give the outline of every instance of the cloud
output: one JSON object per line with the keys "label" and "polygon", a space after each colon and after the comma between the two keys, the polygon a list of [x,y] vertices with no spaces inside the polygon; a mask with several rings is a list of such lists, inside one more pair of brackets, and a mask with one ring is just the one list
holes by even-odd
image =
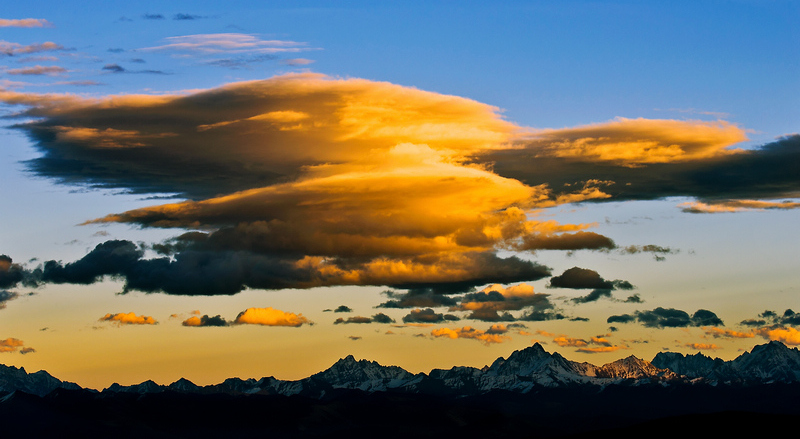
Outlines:
{"label": "cloud", "polygon": [[370,317],[356,316],[345,318],[337,318],[334,322],[334,324],[352,324],[350,323],[359,324],[363,324],[372,323],[372,319]]}
{"label": "cloud", "polygon": [[686,346],[697,350],[712,350],[721,349],[720,347],[714,344],[704,343],[688,343],[684,345]]}
{"label": "cloud", "polygon": [[5,309],[7,305],[5,304],[9,301],[15,299],[19,297],[19,294],[15,292],[4,290],[0,290],[0,309]]}
{"label": "cloud", "polygon": [[382,293],[391,299],[378,305],[377,308],[420,308],[425,307],[429,308],[447,306],[454,306],[458,303],[455,299],[443,294],[438,294],[430,289],[419,289],[415,290],[410,290],[405,293],[401,293],[390,290],[385,291]]}
{"label": "cloud", "polygon": [[792,327],[765,327],[753,331],[767,340],[780,341],[788,345],[800,345],[800,331]]}
{"label": "cloud", "polygon": [[31,353],[35,353],[36,351],[34,348],[30,347],[23,347],[19,352],[24,355],[27,354]]}
{"label": "cloud", "polygon": [[182,322],[182,326],[199,327],[221,327],[230,325],[231,324],[219,315],[212,317],[206,315],[201,316],[194,316],[190,317]]}
{"label": "cloud", "polygon": [[26,272],[21,265],[13,263],[12,258],[6,255],[0,254],[0,288],[8,288],[15,287],[18,283],[22,282]]}
{"label": "cloud", "polygon": [[453,339],[460,339],[458,338],[478,340],[488,346],[489,344],[500,343],[511,340],[511,337],[503,335],[506,331],[503,326],[493,325],[490,329],[485,331],[476,329],[469,326],[454,329],[446,328],[440,328],[432,330],[431,335],[438,338],[443,337]]}
{"label": "cloud", "polygon": [[702,309],[698,310],[691,316],[684,311],[672,308],[665,308],[659,307],[652,310],[646,311],[637,311],[632,314],[615,315],[608,318],[606,323],[628,323],[636,321],[646,327],[655,328],[661,328],[712,326],[723,325],[722,320],[717,317],[715,313]]}
{"label": "cloud", "polygon": [[137,316],[134,312],[124,313],[107,314],[99,319],[99,321],[104,321],[116,323],[119,325],[154,325],[158,323],[152,316]]}
{"label": "cloud", "polygon": [[382,313],[378,313],[370,317],[354,316],[346,319],[342,318],[337,318],[334,322],[334,324],[350,324],[352,323],[357,324],[380,323],[384,324],[395,323],[395,320],[387,315]]}
{"label": "cloud", "polygon": [[293,58],[291,59],[287,59],[281,60],[281,64],[291,66],[302,66],[309,65],[315,62],[316,61],[308,59],[302,58]]}
{"label": "cloud", "polygon": [[38,19],[29,18],[25,19],[0,19],[0,27],[21,27],[25,28],[38,27],[53,27],[51,23],[44,19]]}
{"label": "cloud", "polygon": [[710,158],[738,153],[738,150],[730,149],[732,145],[747,140],[744,130],[733,124],[723,121],[714,122],[617,118],[609,122],[572,128],[540,130],[531,134],[526,146],[527,150],[539,156],[557,157],[578,160],[609,162],[624,166],[637,166],[645,164],[679,162]]}
{"label": "cloud", "polygon": [[347,312],[347,313],[352,312],[352,309],[344,305],[341,305],[332,311],[336,313]]}
{"label": "cloud", "polygon": [[26,54],[54,51],[61,51],[66,50],[64,46],[51,42],[38,43],[29,45],[24,45],[0,40],[0,55],[12,56]]}
{"label": "cloud", "polygon": [[770,310],[766,310],[758,315],[758,318],[745,320],[739,323],[740,325],[747,326],[761,326],[770,325],[774,326],[791,325],[800,325],[800,313],[796,313],[791,309],[787,309],[781,314]]}
{"label": "cloud", "polygon": [[722,328],[712,327],[703,328],[706,335],[709,335],[715,338],[752,338],[756,335],[752,332],[741,332]]}
{"label": "cloud", "polygon": [[700,202],[687,202],[679,204],[684,212],[693,213],[726,213],[756,210],[765,210],[770,209],[787,210],[800,208],[800,202],[783,201],[779,202],[759,200],[723,200],[710,203]]}
{"label": "cloud", "polygon": [[174,20],[180,21],[193,20],[202,19],[207,17],[199,15],[183,13],[177,13],[172,16],[173,21]]}
{"label": "cloud", "polygon": [[234,323],[239,324],[253,324],[267,326],[280,326],[299,327],[305,324],[313,324],[301,314],[296,314],[267,307],[268,308],[249,308],[241,312],[235,319]]}
{"label": "cloud", "polygon": [[204,34],[170,37],[165,39],[167,44],[148,48],[138,49],[144,51],[171,51],[194,52],[206,54],[225,53],[267,53],[271,54],[280,53],[290,53],[311,50],[306,43],[280,40],[263,40],[254,34],[225,33],[217,34]]}
{"label": "cloud", "polygon": [[148,20],[161,20],[165,19],[164,15],[162,14],[151,13],[147,13],[142,15],[142,18]]}
{"label": "cloud", "polygon": [[14,69],[9,69],[4,72],[10,75],[39,75],[58,76],[62,74],[67,72],[67,69],[57,66],[46,66],[36,65],[36,66]]}
{"label": "cloud", "polygon": [[446,321],[455,321],[460,320],[457,316],[450,314],[436,313],[433,309],[427,308],[425,309],[415,309],[405,316],[402,319],[404,323],[440,323]]}
{"label": "cloud", "polygon": [[21,354],[23,350],[27,352],[24,353],[33,352],[32,348],[24,348],[25,344],[22,340],[15,338],[10,337],[4,340],[0,340],[0,353],[5,352],[17,352],[19,349]]}
{"label": "cloud", "polygon": [[102,67],[102,70],[111,73],[119,74],[120,73],[145,74],[153,74],[168,75],[169,73],[159,70],[146,69],[142,70],[129,70],[115,63],[107,64]]}
{"label": "cloud", "polygon": [[[458,306],[451,307],[449,311],[468,311],[472,312],[465,318],[486,321],[514,321],[518,319],[507,311],[527,310],[527,313],[521,318],[531,319],[535,316],[539,317],[534,320],[555,318],[552,311],[554,307],[550,301],[547,294],[537,294],[531,285],[523,283],[505,288],[499,284],[493,284],[478,292],[464,295]],[[501,314],[498,311],[506,311]]]}
{"label": "cloud", "polygon": [[559,276],[555,276],[550,279],[549,288],[593,289],[600,290],[612,290],[617,289],[630,290],[636,288],[630,282],[622,280],[609,281],[604,279],[594,270],[577,267],[572,267]]}

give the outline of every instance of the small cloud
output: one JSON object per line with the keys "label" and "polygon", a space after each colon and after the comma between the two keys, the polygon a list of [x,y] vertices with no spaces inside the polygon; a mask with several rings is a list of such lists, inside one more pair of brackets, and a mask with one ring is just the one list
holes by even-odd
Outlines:
{"label": "small cloud", "polygon": [[19,352],[24,355],[30,353],[34,353],[37,351],[33,348],[31,347],[23,347]]}
{"label": "small cloud", "polygon": [[211,317],[207,315],[201,316],[194,316],[190,317],[182,322],[182,326],[197,327],[222,327],[231,325],[225,319],[218,315]]}
{"label": "small cloud", "polygon": [[99,319],[99,321],[106,321],[116,323],[119,325],[154,325],[158,323],[152,316],[137,316],[134,312],[126,313],[107,314]]}
{"label": "small cloud", "polygon": [[117,64],[108,64],[104,66],[103,65],[102,70],[108,71],[114,73],[123,73],[127,71],[122,67]]}
{"label": "small cloud", "polygon": [[38,65],[34,66],[16,69],[12,69],[6,70],[6,73],[10,75],[40,75],[57,76],[67,72],[67,69],[57,66],[45,66]]}
{"label": "small cloud", "polygon": [[343,313],[341,312],[347,313],[352,312],[352,309],[344,305],[340,305],[340,306],[333,310],[333,312],[338,313]]}
{"label": "small cloud", "polygon": [[297,314],[267,307],[268,308],[249,308],[241,312],[235,319],[234,323],[239,324],[253,324],[265,326],[278,326],[299,327],[305,324],[311,324],[313,323],[301,314]]}
{"label": "small cloud", "polygon": [[28,18],[26,19],[0,19],[0,27],[21,27],[25,28],[38,27],[53,27],[53,25],[48,21],[44,19],[38,19]]}
{"label": "small cloud", "polygon": [[572,267],[560,275],[552,277],[548,286],[550,288],[590,289],[603,289],[610,290],[617,289],[630,290],[635,288],[629,281],[619,280],[610,281],[603,278],[594,270],[577,267]]}
{"label": "small cloud", "polygon": [[16,352],[20,348],[24,346],[23,341],[15,338],[8,338],[4,340],[0,340],[0,353],[5,352]]}
{"label": "small cloud", "polygon": [[372,317],[368,317],[358,316],[350,317],[346,319],[342,318],[337,318],[334,322],[334,324],[357,324],[380,323],[388,324],[391,323],[395,323],[395,320],[387,315],[382,313],[378,313]]}
{"label": "small cloud", "polygon": [[164,15],[160,14],[155,14],[147,13],[142,15],[142,18],[148,20],[161,20],[165,19]]}
{"label": "small cloud", "polygon": [[6,303],[11,300],[15,299],[19,297],[19,294],[15,292],[4,290],[0,290],[0,309],[5,309],[6,307]]}
{"label": "small cloud", "polygon": [[632,314],[615,315],[608,318],[606,323],[628,323],[637,321],[644,326],[652,328],[683,327],[720,326],[724,323],[718,318],[716,314],[710,311],[702,309],[698,310],[691,316],[684,311],[672,308],[665,308],[659,307],[655,309],[647,311],[637,311]]}
{"label": "small cloud", "polygon": [[64,46],[51,42],[38,43],[29,45],[24,45],[4,41],[0,41],[0,55],[13,56],[23,54],[27,54],[51,51],[62,51],[67,49]]}
{"label": "small cloud", "polygon": [[174,15],[173,14],[172,19],[175,20],[181,21],[190,20],[194,20],[206,18],[208,17],[198,15],[182,13],[178,13]]}
{"label": "small cloud", "polygon": [[713,350],[720,349],[720,347],[714,344],[702,343],[686,343],[685,346],[689,347],[696,350]]}
{"label": "small cloud", "polygon": [[361,340],[363,338],[360,336],[348,336],[349,339],[355,341]]}
{"label": "small cloud", "polygon": [[303,66],[311,64],[315,62],[316,61],[308,59],[302,58],[292,58],[294,59],[289,59],[281,60],[280,63],[284,65],[291,66]]}
{"label": "small cloud", "polygon": [[403,322],[408,323],[438,323],[446,321],[455,321],[460,320],[457,316],[449,314],[436,313],[433,309],[429,308],[424,309],[414,309],[407,315],[402,318]]}
{"label": "small cloud", "polygon": [[453,339],[457,339],[461,338],[468,339],[473,339],[481,342],[488,346],[489,344],[500,343],[510,340],[512,338],[510,337],[498,332],[496,328],[493,332],[489,332],[496,326],[492,326],[488,331],[479,330],[466,325],[465,327],[453,329],[445,328],[434,329],[431,333],[432,336],[439,338],[443,337]]}

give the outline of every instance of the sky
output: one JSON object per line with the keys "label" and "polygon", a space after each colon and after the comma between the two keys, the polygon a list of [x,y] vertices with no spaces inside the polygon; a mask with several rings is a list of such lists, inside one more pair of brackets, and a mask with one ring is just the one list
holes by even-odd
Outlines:
{"label": "sky", "polygon": [[118,3],[46,1],[5,5],[0,16],[0,301],[0,362],[98,389],[152,379],[164,385],[183,377],[203,386],[229,377],[299,379],[325,369],[346,354],[425,373],[435,368],[484,365],[537,342],[571,360],[601,365],[631,355],[648,360],[664,350],[730,359],[770,339],[800,345],[800,234],[800,106],[800,6],[795,1],[548,1],[325,2],[191,1]]}

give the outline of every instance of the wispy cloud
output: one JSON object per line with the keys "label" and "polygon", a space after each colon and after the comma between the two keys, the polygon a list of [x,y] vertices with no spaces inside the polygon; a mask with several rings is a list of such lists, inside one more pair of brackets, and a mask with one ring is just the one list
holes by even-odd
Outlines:
{"label": "wispy cloud", "polygon": [[53,27],[49,21],[42,19],[27,18],[25,19],[0,19],[0,27],[21,27],[25,28],[38,27]]}
{"label": "wispy cloud", "polygon": [[12,75],[39,75],[58,76],[63,74],[67,72],[67,69],[59,66],[45,66],[37,65],[35,66],[15,69],[11,69],[5,70],[5,73]]}
{"label": "wispy cloud", "polygon": [[306,43],[284,40],[262,40],[258,35],[252,34],[228,33],[221,33],[217,34],[203,34],[169,37],[165,39],[167,43],[163,45],[139,49],[143,51],[177,51],[206,54],[229,53],[263,53],[267,54],[286,53],[292,53],[311,50]]}
{"label": "wispy cloud", "polygon": [[0,55],[13,56],[17,55],[53,51],[60,51],[67,50],[64,46],[51,42],[47,42],[28,45],[23,45],[16,43],[4,41],[0,41]]}

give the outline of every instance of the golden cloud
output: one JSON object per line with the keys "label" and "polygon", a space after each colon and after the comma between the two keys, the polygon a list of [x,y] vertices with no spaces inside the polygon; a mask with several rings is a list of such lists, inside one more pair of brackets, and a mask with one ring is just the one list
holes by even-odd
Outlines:
{"label": "golden cloud", "polygon": [[741,332],[722,328],[712,327],[707,328],[703,328],[706,335],[714,336],[712,337],[717,338],[752,338],[756,335],[752,332]]}
{"label": "golden cloud", "polygon": [[780,341],[788,345],[800,345],[800,331],[792,327],[779,327],[775,328],[769,327],[759,328],[753,331],[767,340],[776,341]]}
{"label": "golden cloud", "polygon": [[16,352],[19,348],[24,346],[23,341],[15,338],[8,338],[4,340],[0,340],[0,352]]}
{"label": "golden cloud", "polygon": [[683,211],[691,213],[722,213],[737,212],[753,210],[761,210],[772,209],[787,210],[800,208],[800,202],[784,201],[780,202],[760,200],[726,200],[711,203],[699,202],[686,202],[678,205]]}
{"label": "golden cloud", "polygon": [[305,324],[311,324],[311,322],[301,314],[295,314],[268,307],[266,308],[249,308],[239,314],[233,323],[240,324],[252,324],[266,326],[280,326],[299,327]]}
{"label": "golden cloud", "polygon": [[[487,345],[494,343],[501,343],[511,339],[511,337],[489,331],[479,330],[466,325],[465,327],[453,329],[449,328],[442,328],[434,329],[431,333],[432,336],[437,337],[443,337],[453,339],[457,339],[461,338],[468,339],[473,339],[481,342]],[[498,329],[495,324],[492,328]]]}
{"label": "golden cloud", "polygon": [[105,321],[117,323],[119,325],[127,325],[131,324],[136,325],[153,325],[158,323],[152,316],[138,316],[133,312],[129,313],[123,313],[107,314],[99,319],[99,321]]}
{"label": "golden cloud", "polygon": [[678,162],[703,159],[734,154],[742,151],[729,148],[734,144],[747,140],[745,131],[736,125],[723,121],[715,122],[618,118],[609,122],[571,128],[542,130],[531,133],[526,146],[540,156],[547,157],[558,157],[591,161],[613,162],[625,166],[636,166],[645,164]]}

